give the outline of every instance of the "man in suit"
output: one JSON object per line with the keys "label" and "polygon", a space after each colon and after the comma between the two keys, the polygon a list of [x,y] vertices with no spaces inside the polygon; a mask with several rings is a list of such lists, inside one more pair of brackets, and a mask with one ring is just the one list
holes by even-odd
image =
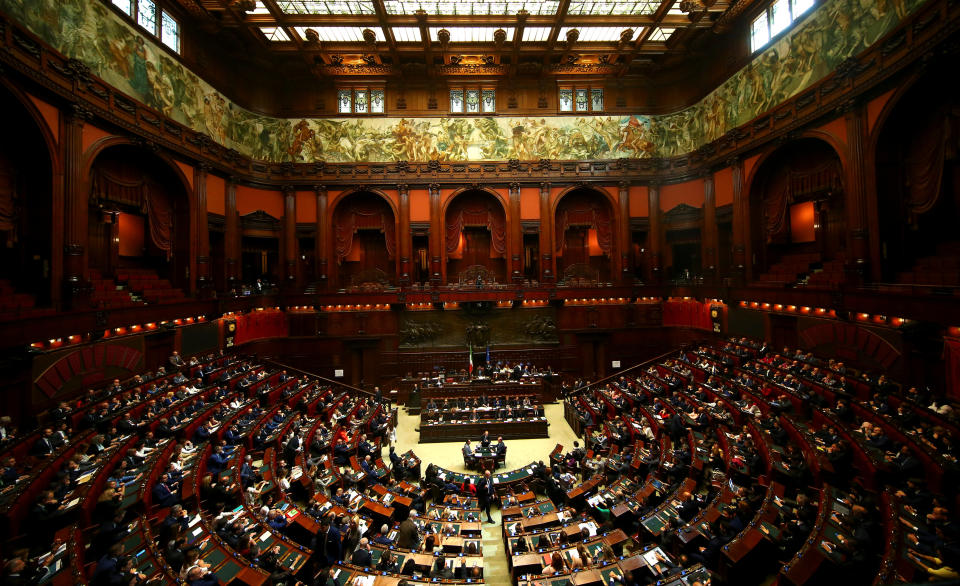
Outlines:
{"label": "man in suit", "polygon": [[496,454],[498,459],[505,458],[507,448],[504,442],[502,437],[498,437],[496,447]]}
{"label": "man in suit", "polygon": [[489,447],[490,443],[490,439],[489,432],[488,430],[485,430],[481,438],[480,443],[483,448]]}
{"label": "man in suit", "polygon": [[361,538],[358,546],[351,558],[351,563],[361,567],[370,567],[372,564],[372,556],[368,540],[366,537]]}
{"label": "man in suit", "polygon": [[39,456],[46,456],[52,454],[55,448],[52,440],[53,430],[50,428],[45,429],[41,438],[37,440],[32,449],[33,454]]}
{"label": "man in suit", "polygon": [[494,523],[490,514],[490,504],[495,495],[494,486],[490,471],[487,470],[482,481],[477,487],[477,493],[480,511],[486,513],[488,523]]}
{"label": "man in suit", "polygon": [[399,527],[396,546],[401,548],[408,549],[414,549],[419,543],[420,539],[419,530],[415,522],[418,515],[417,510],[411,510],[407,519],[402,522]]}
{"label": "man in suit", "polygon": [[152,495],[154,504],[163,507],[171,506],[179,501],[179,497],[174,493],[173,493],[168,484],[169,477],[165,473],[153,488],[152,491]]}

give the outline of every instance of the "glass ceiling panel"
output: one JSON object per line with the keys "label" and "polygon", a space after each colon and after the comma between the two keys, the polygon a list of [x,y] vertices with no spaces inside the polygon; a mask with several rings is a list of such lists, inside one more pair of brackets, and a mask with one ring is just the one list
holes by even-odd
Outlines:
{"label": "glass ceiling panel", "polygon": [[670,38],[676,29],[672,28],[662,28],[658,27],[653,30],[650,35],[649,40],[654,41],[663,42]]}
{"label": "glass ceiling panel", "polygon": [[450,42],[494,42],[494,32],[499,28],[503,28],[507,34],[506,42],[512,42],[514,31],[514,27],[430,27],[430,34],[431,40],[438,41],[437,33],[444,28],[450,32]]}
{"label": "glass ceiling panel", "polygon": [[[318,33],[320,41],[327,42],[364,42],[363,33],[364,27],[315,27],[294,27],[301,39],[306,40],[306,30],[310,28],[314,30]],[[369,27],[375,32],[377,41],[384,42],[385,38],[381,27]]]}
{"label": "glass ceiling panel", "polygon": [[394,37],[397,43],[408,42],[414,42],[418,43],[422,41],[419,28],[415,27],[393,27],[392,30]]}
{"label": "glass ceiling panel", "polygon": [[575,28],[580,31],[578,42],[591,42],[614,41],[619,41],[621,33],[629,27],[563,27],[559,32],[558,40],[565,40],[567,37],[567,32]]}
{"label": "glass ceiling panel", "polygon": [[333,1],[311,0],[279,0],[277,3],[282,12],[289,14],[375,14],[374,7],[372,1],[356,0],[341,0]]}
{"label": "glass ceiling panel", "polygon": [[570,3],[568,10],[568,14],[579,15],[638,15],[653,14],[660,4],[659,0],[654,1],[614,2],[596,2],[579,0],[575,0]]}
{"label": "glass ceiling panel", "polygon": [[269,41],[274,41],[278,42],[287,41],[291,41],[287,33],[283,28],[275,27],[260,27],[261,32],[264,34]]}
{"label": "glass ceiling panel", "polygon": [[262,0],[257,0],[256,5],[254,10],[249,13],[253,14],[270,14],[269,9],[263,4]]}
{"label": "glass ceiling panel", "polygon": [[468,0],[459,2],[419,0],[385,0],[384,5],[387,14],[404,14],[411,15],[422,9],[429,15],[515,15],[522,9],[533,15],[549,15],[556,14],[559,4],[558,0],[547,0],[536,2],[526,0],[516,1],[490,0]]}
{"label": "glass ceiling panel", "polygon": [[551,31],[551,27],[525,27],[523,30],[523,36],[522,40],[525,42],[546,42],[548,39]]}

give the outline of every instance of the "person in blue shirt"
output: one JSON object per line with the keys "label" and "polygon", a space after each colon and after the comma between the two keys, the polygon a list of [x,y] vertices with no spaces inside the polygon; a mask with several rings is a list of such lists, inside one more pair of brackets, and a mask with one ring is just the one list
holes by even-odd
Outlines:
{"label": "person in blue shirt", "polygon": [[207,469],[210,474],[216,476],[220,474],[224,469],[230,458],[224,455],[221,447],[217,446],[209,457],[207,463]]}

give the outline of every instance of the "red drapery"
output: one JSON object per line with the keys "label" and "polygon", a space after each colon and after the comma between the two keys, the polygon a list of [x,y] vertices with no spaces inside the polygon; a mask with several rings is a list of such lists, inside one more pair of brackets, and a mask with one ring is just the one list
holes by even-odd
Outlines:
{"label": "red drapery", "polygon": [[352,250],[356,231],[362,229],[375,229],[384,233],[387,253],[392,259],[395,255],[396,237],[393,215],[391,211],[380,206],[368,206],[354,205],[340,212],[338,211],[335,227],[336,252],[338,264],[349,256]]}
{"label": "red drapery", "polygon": [[605,255],[611,256],[613,239],[610,212],[607,206],[581,198],[575,199],[565,198],[557,212],[555,230],[556,251],[560,255],[565,245],[565,233],[570,226],[589,226],[597,231],[597,243]]}
{"label": "red drapery", "polygon": [[96,169],[92,175],[92,193],[91,198],[93,202],[108,201],[136,207],[145,210],[144,193],[145,180],[141,178],[136,180],[127,180],[116,177],[101,169]]}
{"label": "red drapery", "polygon": [[491,233],[491,247],[499,255],[506,255],[506,225],[502,210],[494,209],[490,204],[470,207],[464,206],[456,210],[452,210],[448,214],[446,226],[446,249],[448,254],[457,251],[463,227],[486,227]]}
{"label": "red drapery", "polygon": [[786,230],[788,213],[787,215],[789,187],[785,187],[774,194],[768,194],[764,200],[763,207],[767,239],[768,243],[775,236],[782,233]]}
{"label": "red drapery", "polygon": [[169,199],[165,194],[155,189],[144,188],[144,197],[149,223],[149,229],[151,240],[158,249],[164,251],[168,260],[172,253],[173,244],[172,239],[173,213]]}
{"label": "red drapery", "polygon": [[236,315],[236,330],[234,343],[238,345],[254,339],[284,337],[288,336],[288,324],[284,311],[256,311],[249,314]]}
{"label": "red drapery", "polygon": [[946,371],[945,379],[947,396],[955,400],[960,399],[960,340],[956,339],[944,338],[944,359]]}
{"label": "red drapery", "polygon": [[925,116],[917,122],[905,148],[904,167],[906,190],[906,204],[911,215],[918,215],[930,210],[937,201],[940,191],[944,166],[945,143],[947,135],[947,119],[942,109],[935,108],[926,112]]}
{"label": "red drapery", "polygon": [[164,252],[168,261],[173,251],[172,231],[174,214],[169,196],[161,187],[144,179],[134,180],[126,180],[115,177],[100,169],[93,172],[91,198],[94,202],[107,201],[136,207],[147,213],[151,242],[160,250]]}
{"label": "red drapery", "polygon": [[713,327],[710,311],[711,303],[702,303],[696,300],[678,301],[670,300],[663,304],[662,322],[664,326],[691,327],[711,331]]}

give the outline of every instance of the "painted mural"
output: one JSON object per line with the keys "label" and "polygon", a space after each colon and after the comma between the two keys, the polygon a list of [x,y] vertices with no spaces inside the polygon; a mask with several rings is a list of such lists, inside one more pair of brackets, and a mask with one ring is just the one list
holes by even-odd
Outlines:
{"label": "painted mural", "polygon": [[841,61],[868,48],[925,0],[828,0],[777,42],[760,53],[749,64],[692,107],[670,115],[443,118],[282,119],[255,114],[231,102],[97,0],[0,0],[0,8],[64,54],[86,63],[95,74],[122,91],[221,144],[256,159],[273,162],[344,162],[524,160],[557,159],[561,160],[666,157],[689,153],[752,119],[799,92],[833,71]]}

